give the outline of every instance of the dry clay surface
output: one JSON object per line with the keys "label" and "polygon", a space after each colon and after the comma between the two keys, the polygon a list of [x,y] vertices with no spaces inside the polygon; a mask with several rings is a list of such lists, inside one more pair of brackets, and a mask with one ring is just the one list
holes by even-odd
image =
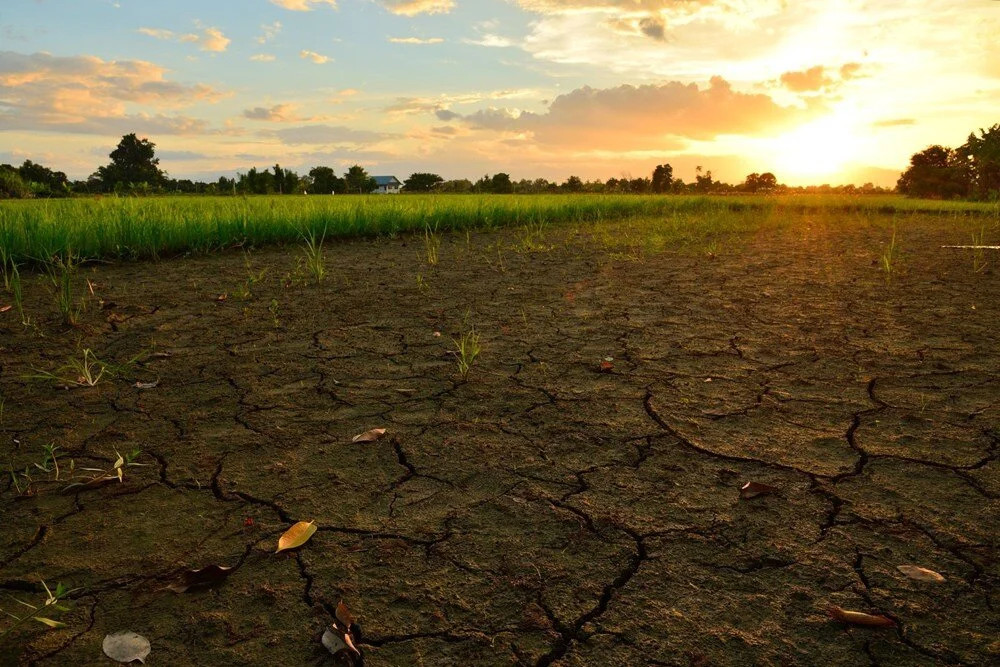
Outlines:
{"label": "dry clay surface", "polygon": [[[327,243],[327,280],[306,286],[294,274],[299,248],[82,268],[95,293],[78,327],[62,326],[42,277],[28,278],[25,303],[38,328],[23,329],[10,311],[0,316],[0,391],[5,399],[0,454],[18,468],[39,460],[43,445],[57,443],[63,465],[107,467],[119,451],[142,450],[122,482],[63,493],[60,483],[39,483],[35,494],[19,497],[9,480],[0,483],[0,592],[37,603],[43,579],[76,588],[62,630],[27,625],[0,647],[0,664],[105,664],[100,645],[106,634],[129,629],[151,640],[150,665],[328,664],[319,637],[341,599],[359,616],[366,665],[998,664],[1000,657],[997,539],[1000,534],[1000,279],[992,267],[974,274],[970,253],[939,248],[968,238],[953,219],[916,216],[899,223],[900,256],[889,285],[877,261],[891,232],[883,225],[802,216],[714,243],[656,252],[606,246],[586,229],[555,228],[526,242],[518,231],[444,236],[437,265],[428,265],[422,237]],[[157,352],[93,388],[60,389],[25,375],[56,368],[85,347],[109,363]],[[180,595],[164,589],[181,571],[213,564],[237,568],[221,585]],[[897,629],[850,628],[826,616],[829,605],[889,616]],[[462,382],[451,340],[474,325],[483,351]],[[296,521],[315,521],[319,530],[302,549],[275,555],[276,539]],[[896,569],[911,563],[942,573],[945,583],[912,581]],[[738,490],[749,480],[773,486],[778,492],[744,501]],[[351,443],[352,436],[378,426],[388,431],[374,443]],[[240,298],[249,266],[264,277]]]}

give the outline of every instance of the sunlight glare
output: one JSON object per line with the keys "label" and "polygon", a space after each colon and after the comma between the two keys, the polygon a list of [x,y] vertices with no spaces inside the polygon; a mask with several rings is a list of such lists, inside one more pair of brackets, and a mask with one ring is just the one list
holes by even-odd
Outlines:
{"label": "sunlight glare", "polygon": [[796,178],[811,177],[827,177],[842,173],[849,162],[856,157],[859,147],[859,141],[853,130],[852,124],[842,117],[828,116],[798,127],[772,140],[770,145],[776,166],[780,173]]}

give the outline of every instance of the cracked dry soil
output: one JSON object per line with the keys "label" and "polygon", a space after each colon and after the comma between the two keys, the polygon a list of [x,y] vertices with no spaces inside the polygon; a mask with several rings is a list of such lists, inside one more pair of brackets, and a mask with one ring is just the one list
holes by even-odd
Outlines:
{"label": "cracked dry soil", "polygon": [[[552,228],[544,250],[518,251],[516,231],[444,236],[439,265],[427,266],[420,238],[357,240],[327,245],[328,279],[320,286],[282,283],[299,256],[296,248],[259,250],[249,260],[268,274],[246,301],[232,295],[247,274],[242,253],[85,269],[106,310],[93,306],[74,330],[59,327],[40,278],[26,295],[43,338],[0,315],[3,352],[0,388],[6,400],[0,452],[20,467],[37,458],[43,444],[55,441],[77,465],[110,464],[117,449],[141,448],[144,467],[128,468],[124,482],[67,495],[50,485],[32,497],[18,497],[8,479],[0,485],[0,592],[37,599],[40,578],[77,587],[64,629],[27,628],[0,650],[2,664],[100,664],[103,635],[130,628],[153,642],[149,665],[328,664],[317,637],[343,598],[363,623],[366,665],[497,665],[997,664],[1000,660],[997,559],[1000,419],[1000,284],[994,271],[973,274],[970,256],[938,247],[964,237],[951,217],[913,216],[900,227],[902,269],[888,286],[877,262],[886,222],[787,213],[785,222],[733,235],[714,259],[693,247],[621,256],[578,229]],[[80,347],[119,363],[146,349],[170,353],[140,362],[131,376],[69,391],[23,378],[33,368],[52,368]],[[238,567],[224,584],[180,596],[162,589],[178,571],[215,563]],[[481,332],[483,352],[464,383],[449,352],[464,319]],[[848,629],[825,616],[828,604],[892,616],[899,630]],[[315,520],[320,530],[299,552],[273,554],[277,537],[298,520]],[[940,586],[910,581],[895,567],[918,564],[946,575]],[[738,488],[750,479],[779,487],[778,494],[740,501]],[[378,425],[389,430],[377,443],[351,444],[351,436]],[[132,383],[157,378],[157,388],[139,391]],[[613,356],[612,372],[599,372],[599,362]],[[277,299],[277,327],[267,308]]]}

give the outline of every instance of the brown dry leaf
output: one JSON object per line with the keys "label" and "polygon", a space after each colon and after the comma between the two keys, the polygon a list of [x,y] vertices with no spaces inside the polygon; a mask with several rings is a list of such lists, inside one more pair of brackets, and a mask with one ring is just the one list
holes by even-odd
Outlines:
{"label": "brown dry leaf", "polygon": [[374,442],[383,436],[386,432],[386,428],[374,428],[353,437],[351,442],[358,443],[363,443]]}
{"label": "brown dry leaf", "polygon": [[358,666],[361,654],[354,644],[350,632],[339,627],[336,622],[325,630],[322,636],[321,643],[334,657],[334,664],[349,667]]}
{"label": "brown dry leaf", "polygon": [[751,499],[760,496],[776,493],[778,490],[777,488],[769,485],[757,482],[751,481],[742,486],[740,490],[740,497],[743,499]]}
{"label": "brown dry leaf", "polygon": [[11,310],[13,306],[8,304],[1,307],[0,308],[0,313],[5,313]]}
{"label": "brown dry leaf", "polygon": [[228,294],[224,293],[218,296],[215,300],[219,302],[222,302],[227,300],[228,296]]}
{"label": "brown dry leaf", "polygon": [[910,578],[918,581],[934,583],[942,583],[946,581],[945,577],[938,573],[932,570],[913,565],[901,565],[896,568],[906,576]]}
{"label": "brown dry leaf", "polygon": [[317,528],[314,521],[306,522],[300,521],[287,530],[281,537],[278,542],[276,553],[286,550],[297,548],[305,544],[311,537],[316,532]]}
{"label": "brown dry leaf", "polygon": [[828,615],[833,619],[840,622],[852,625],[877,628],[892,628],[896,627],[896,622],[888,617],[881,615],[874,615],[861,612],[847,610],[835,605],[827,609]]}
{"label": "brown dry leaf", "polygon": [[355,623],[356,619],[351,613],[343,601],[339,601],[335,611],[335,617],[343,626],[348,628]]}
{"label": "brown dry leaf", "polygon": [[171,352],[162,351],[158,352],[153,352],[150,356],[151,359],[163,359],[170,358],[173,356]]}
{"label": "brown dry leaf", "polygon": [[158,379],[151,382],[144,382],[138,381],[134,384],[137,389],[144,390],[152,389],[158,386],[159,382]]}
{"label": "brown dry leaf", "polygon": [[210,565],[203,568],[184,572],[177,581],[166,588],[176,593],[182,593],[192,588],[209,586],[219,583],[227,578],[234,568],[216,565]]}
{"label": "brown dry leaf", "polygon": [[599,368],[601,372],[607,373],[613,371],[613,363],[610,361],[604,360],[600,362]]}

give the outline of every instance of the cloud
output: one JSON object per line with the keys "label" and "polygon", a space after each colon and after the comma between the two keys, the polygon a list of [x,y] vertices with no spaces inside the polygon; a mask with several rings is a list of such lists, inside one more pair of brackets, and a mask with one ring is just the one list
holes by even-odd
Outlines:
{"label": "cloud", "polygon": [[887,127],[908,126],[916,125],[916,120],[911,118],[900,118],[898,119],[888,119],[876,121],[872,123],[872,127]]}
{"label": "cloud", "polygon": [[481,34],[478,39],[463,39],[462,41],[467,44],[486,47],[503,48],[511,47],[517,44],[510,39],[490,33]]}
{"label": "cloud", "polygon": [[[119,121],[135,122],[158,131],[177,133],[203,131],[203,124],[194,119],[164,116],[160,111],[165,108],[179,108],[199,102],[215,102],[226,94],[204,84],[186,85],[165,79],[166,68],[144,61],[106,61],[93,56],[61,57],[46,53],[24,54],[2,50],[0,54],[0,96],[3,122],[0,127],[7,129],[61,130],[75,132],[105,132],[108,127],[121,128]],[[156,107],[156,113],[138,112],[128,109],[129,105]]]}
{"label": "cloud", "polygon": [[197,43],[202,51],[213,52],[224,52],[231,42],[219,29],[212,27],[203,28],[201,34],[193,33],[176,33],[170,30],[145,27],[139,27],[138,32],[156,39],[168,41],[177,41],[183,43]]}
{"label": "cloud", "polygon": [[391,37],[387,40],[391,43],[418,45],[425,45],[438,44],[444,41],[442,38],[429,38],[425,39],[413,37],[399,38],[401,37]]}
{"label": "cloud", "polygon": [[269,0],[274,4],[288,10],[295,11],[312,11],[314,5],[326,4],[333,8],[337,7],[337,0]]}
{"label": "cloud", "polygon": [[639,30],[648,37],[661,41],[665,40],[665,24],[662,19],[654,17],[646,17],[639,20],[638,25]]}
{"label": "cloud", "polygon": [[329,57],[310,50],[302,50],[300,53],[300,57],[311,61],[316,64],[324,64],[333,60]]}
{"label": "cloud", "polygon": [[447,109],[442,109],[440,108],[435,110],[435,114],[439,120],[445,121],[449,121],[453,120],[457,118],[461,118],[461,114]]}
{"label": "cloud", "polygon": [[273,135],[286,144],[294,145],[307,144],[338,144],[342,143],[357,144],[371,143],[394,137],[395,135],[365,130],[358,130],[342,126],[318,125],[308,125],[273,131]]}
{"label": "cloud", "polygon": [[257,37],[257,42],[260,44],[265,44],[275,39],[282,29],[282,25],[280,21],[276,21],[271,24],[262,24],[260,27],[262,31],[261,35]]}
{"label": "cloud", "polygon": [[305,120],[295,113],[296,106],[292,104],[279,104],[269,108],[259,107],[244,110],[242,116],[246,119],[273,122],[292,122]]}
{"label": "cloud", "polygon": [[269,54],[262,53],[253,55],[249,58],[251,61],[262,62],[272,62],[276,60],[276,56]]}
{"label": "cloud", "polygon": [[424,13],[429,14],[448,13],[454,5],[454,0],[381,0],[380,4],[391,13],[406,16],[412,16]]}
{"label": "cloud", "polygon": [[791,71],[781,74],[780,79],[781,84],[792,92],[816,92],[836,88],[846,81],[859,77],[862,67],[860,63],[847,63],[840,67],[838,71],[839,76],[832,74],[829,68],[819,65],[800,71]]}
{"label": "cloud", "polygon": [[469,127],[531,136],[538,143],[593,149],[629,150],[683,145],[682,140],[710,140],[721,135],[756,135],[772,132],[807,118],[812,112],[794,107],[780,106],[768,95],[737,92],[725,79],[714,77],[707,88],[677,82],[638,86],[624,85],[609,89],[580,88],[557,97],[544,113],[522,112],[511,109],[485,109],[463,117]]}

